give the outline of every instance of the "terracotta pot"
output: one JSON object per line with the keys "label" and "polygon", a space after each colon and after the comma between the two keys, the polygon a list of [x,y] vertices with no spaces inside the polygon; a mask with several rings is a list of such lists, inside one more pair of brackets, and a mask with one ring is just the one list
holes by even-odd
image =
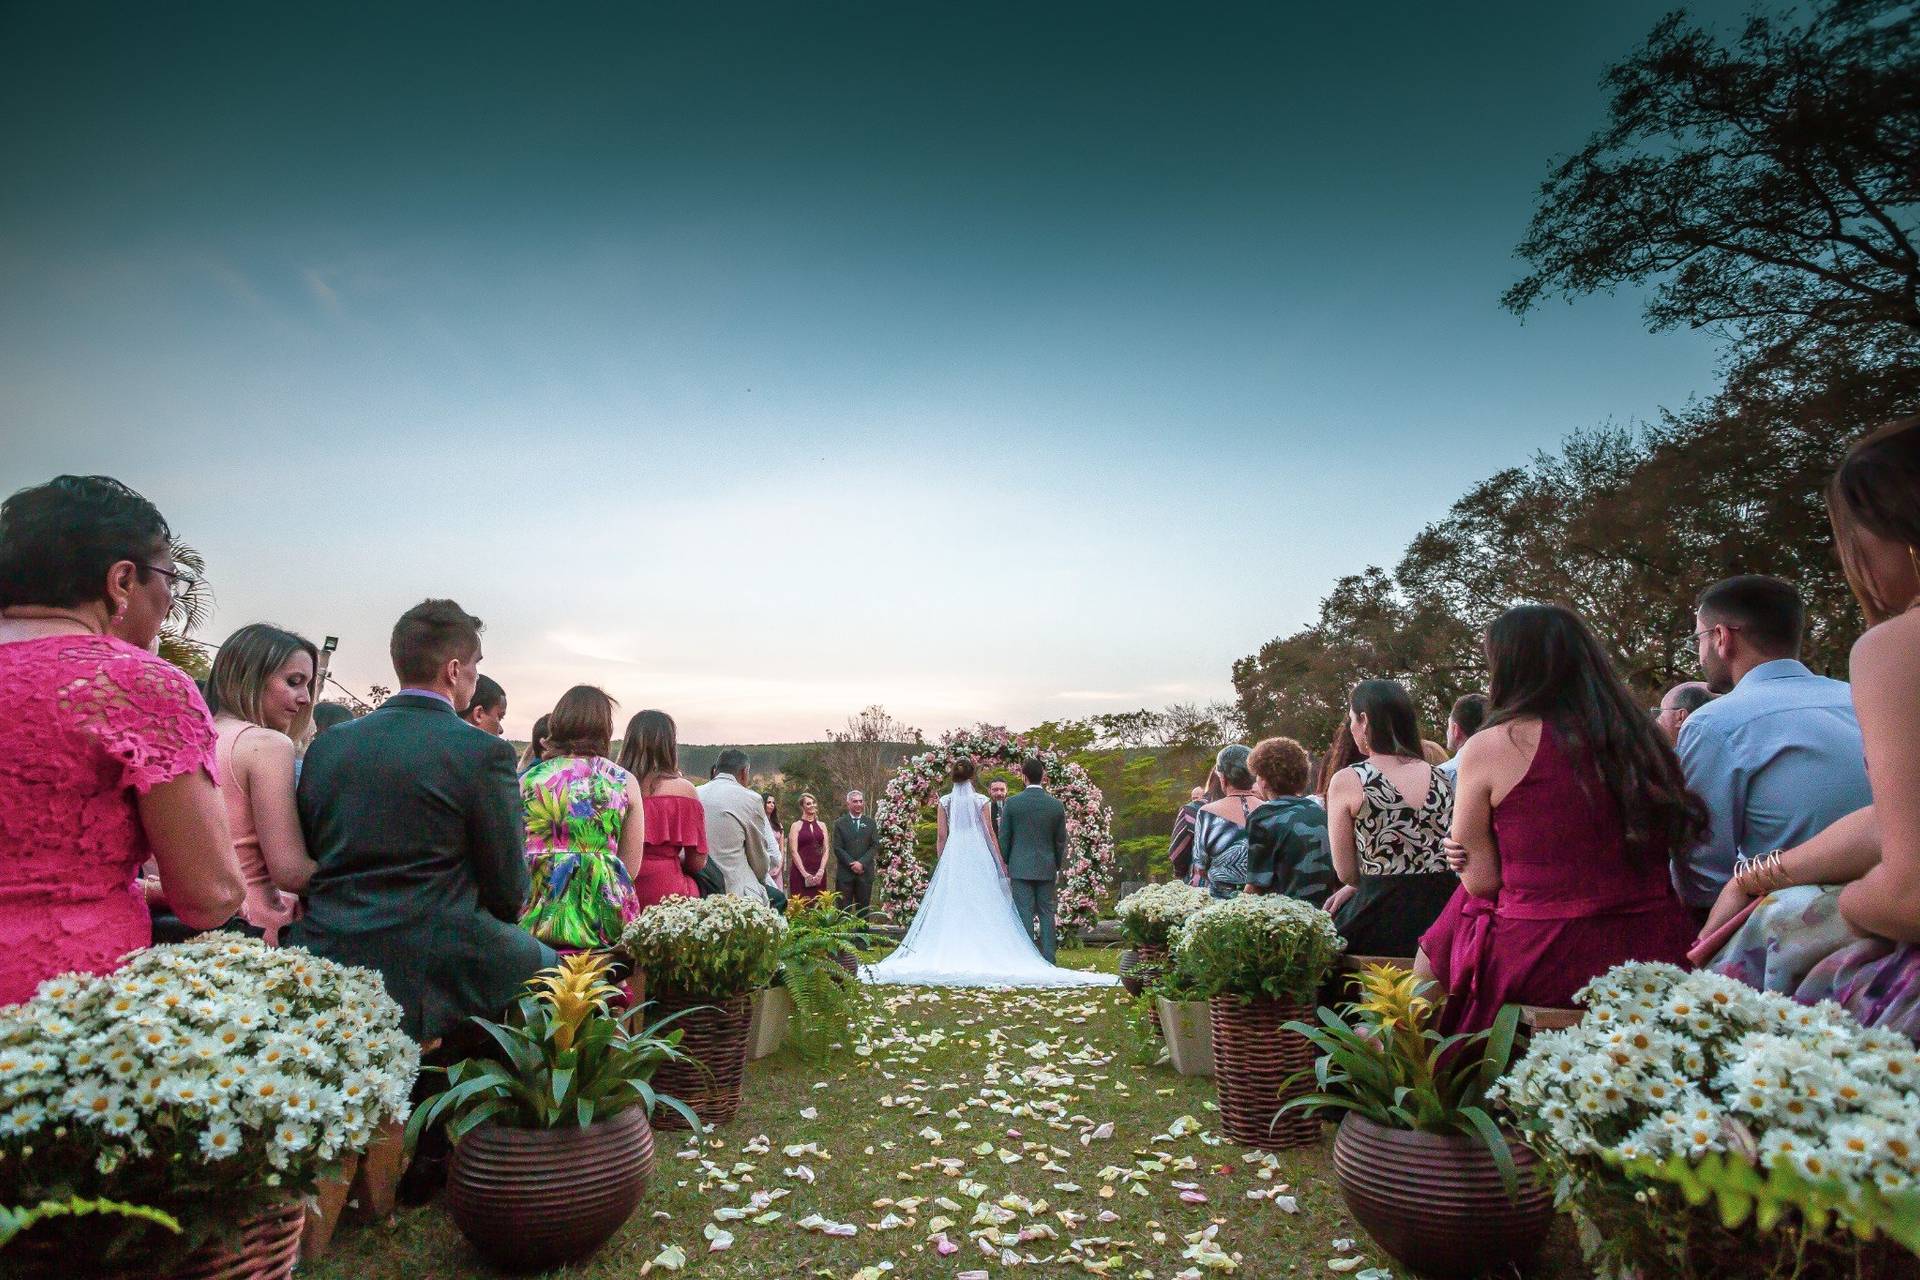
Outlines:
{"label": "terracotta pot", "polygon": [[1215,1072],[1209,1002],[1203,1001],[1175,1002],[1162,997],[1156,1000],[1158,1020],[1166,1039],[1172,1065],[1179,1075],[1211,1077]]}
{"label": "terracotta pot", "polygon": [[307,1206],[300,1248],[301,1261],[316,1261],[326,1256],[334,1232],[340,1221],[352,1186],[358,1171],[359,1155],[349,1155],[343,1161],[335,1176],[319,1183],[315,1190],[314,1203]]}
{"label": "terracotta pot", "polygon": [[1509,1273],[1511,1268],[1525,1269],[1542,1247],[1554,1217],[1553,1195],[1536,1180],[1537,1159],[1529,1149],[1509,1137],[1508,1147],[1521,1174],[1519,1194],[1510,1199],[1492,1157],[1478,1138],[1387,1128],[1351,1112],[1341,1122],[1332,1151],[1336,1175],[1349,1210],[1387,1254],[1419,1275],[1443,1278]]}
{"label": "terracotta pot", "polygon": [[[752,1016],[751,994],[743,993],[722,1001],[658,993],[652,1016],[659,1019],[684,1009],[691,1010],[670,1025],[684,1031],[680,1046],[692,1061],[664,1064],[656,1070],[652,1083],[656,1091],[677,1098],[688,1105],[704,1125],[729,1123],[738,1111],[748,1053]],[[685,1129],[687,1122],[674,1111],[661,1108],[655,1122],[660,1129]]]}
{"label": "terracotta pot", "polygon": [[1284,1102],[1312,1091],[1312,1078],[1304,1078],[1283,1093],[1282,1086],[1299,1071],[1311,1068],[1316,1054],[1310,1042],[1298,1033],[1282,1029],[1287,1021],[1312,1021],[1314,1011],[1306,1005],[1261,998],[1244,1000],[1230,994],[1211,997],[1209,1011],[1217,1093],[1223,1131],[1231,1141],[1265,1150],[1281,1150],[1316,1143],[1319,1139],[1319,1121],[1301,1111],[1280,1112]]}
{"label": "terracotta pot", "polygon": [[854,950],[848,949],[838,953],[835,958],[837,963],[849,976],[857,979],[861,963],[860,957]]}
{"label": "terracotta pot", "polygon": [[784,987],[771,987],[753,993],[749,1061],[756,1061],[777,1051],[786,1039],[795,1005],[790,992]]}
{"label": "terracotta pot", "polygon": [[404,1125],[393,1119],[377,1129],[373,1143],[361,1158],[347,1206],[349,1215],[361,1220],[383,1221],[393,1215],[398,1183],[408,1164],[404,1138]]}
{"label": "terracotta pot", "polygon": [[300,1255],[300,1244],[307,1213],[299,1201],[291,1201],[236,1224],[233,1230],[217,1241],[202,1246],[175,1267],[154,1280],[282,1280],[291,1275]]}
{"label": "terracotta pot", "polygon": [[614,1234],[633,1214],[655,1165],[652,1130],[641,1108],[631,1107],[584,1129],[519,1130],[486,1123],[454,1144],[445,1204],[457,1227],[490,1262],[514,1270],[543,1269],[590,1254]]}
{"label": "terracotta pot", "polygon": [[1117,967],[1123,988],[1133,997],[1139,997],[1152,982],[1165,971],[1168,953],[1166,947],[1145,945],[1134,949],[1122,950]]}

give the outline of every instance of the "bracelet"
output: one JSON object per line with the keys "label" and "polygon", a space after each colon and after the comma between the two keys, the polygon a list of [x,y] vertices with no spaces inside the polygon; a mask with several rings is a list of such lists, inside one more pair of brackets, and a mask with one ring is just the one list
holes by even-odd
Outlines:
{"label": "bracelet", "polygon": [[1751,897],[1761,897],[1776,890],[1792,886],[1792,881],[1783,861],[1783,851],[1775,850],[1744,865],[1735,877],[1742,891]]}

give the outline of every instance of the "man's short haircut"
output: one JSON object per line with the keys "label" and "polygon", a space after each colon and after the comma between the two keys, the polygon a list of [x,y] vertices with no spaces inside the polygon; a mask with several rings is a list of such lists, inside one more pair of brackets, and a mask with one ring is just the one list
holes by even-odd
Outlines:
{"label": "man's short haircut", "polygon": [[1716,699],[1717,695],[1702,682],[1687,682],[1672,693],[1672,708],[1691,714]]}
{"label": "man's short haircut", "polygon": [[483,623],[450,599],[428,599],[406,611],[395,624],[390,641],[390,654],[395,671],[404,686],[419,686],[431,683],[450,659],[472,659],[479,651]]}
{"label": "man's short haircut", "polygon": [[1469,737],[1478,732],[1484,725],[1489,714],[1490,700],[1486,694],[1477,692],[1464,695],[1453,703],[1450,713],[1450,721],[1458,726],[1462,734]]}
{"label": "man's short haircut", "polygon": [[715,766],[717,771],[731,776],[746,772],[749,765],[749,758],[745,752],[736,748],[728,748],[719,754]]}
{"label": "man's short haircut", "polygon": [[1254,746],[1248,759],[1248,765],[1273,797],[1301,795],[1306,789],[1310,773],[1310,762],[1307,752],[1298,742],[1290,738],[1275,737],[1262,740]]}
{"label": "man's short haircut", "polygon": [[857,798],[864,800],[864,793],[857,789],[853,789],[848,791],[844,797],[847,802]]}
{"label": "man's short haircut", "polygon": [[1714,584],[1700,595],[1696,610],[1708,623],[1728,625],[1741,632],[1760,652],[1787,657],[1799,655],[1805,624],[1805,606],[1797,589],[1786,580],[1766,575],[1739,575]]}
{"label": "man's short haircut", "polygon": [[346,705],[338,702],[323,701],[314,705],[312,717],[316,734],[337,726],[354,718],[353,710]]}
{"label": "man's short haircut", "polygon": [[506,700],[505,692],[497,682],[487,675],[479,674],[476,679],[474,694],[463,714],[471,713],[476,708],[492,709],[502,706]]}
{"label": "man's short haircut", "polygon": [[1024,760],[1021,765],[1021,774],[1028,785],[1040,785],[1044,778],[1044,764],[1038,757],[1031,757]]}

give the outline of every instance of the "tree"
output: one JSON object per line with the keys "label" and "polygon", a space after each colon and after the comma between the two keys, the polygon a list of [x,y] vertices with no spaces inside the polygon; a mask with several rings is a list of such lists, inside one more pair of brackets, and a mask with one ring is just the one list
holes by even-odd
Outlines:
{"label": "tree", "polygon": [[832,786],[830,794],[836,798],[851,790],[860,790],[871,803],[877,800],[895,765],[925,743],[923,732],[896,719],[880,705],[873,705],[848,718],[844,729],[827,731],[827,742],[816,749],[821,765]]}
{"label": "tree", "polygon": [[1653,328],[1714,326],[1733,339],[1737,382],[1832,351],[1837,343],[1861,367],[1881,367],[1920,356],[1920,248],[1916,247],[1920,193],[1920,18],[1911,4],[1880,0],[1821,0],[1805,18],[1754,16],[1729,48],[1676,12],[1657,24],[1642,47],[1605,73],[1612,94],[1609,123],[1551,172],[1519,252],[1534,268],[1505,292],[1504,305],[1523,314],[1548,295],[1570,297],[1627,285],[1653,285],[1646,313]]}
{"label": "tree", "polygon": [[196,680],[202,680],[210,673],[211,659],[205,645],[190,638],[192,632],[204,625],[211,611],[213,599],[205,577],[205,562],[200,552],[176,538],[170,548],[176,566],[192,576],[185,580],[185,588],[174,597],[159,636],[157,653],[163,658],[185,671]]}

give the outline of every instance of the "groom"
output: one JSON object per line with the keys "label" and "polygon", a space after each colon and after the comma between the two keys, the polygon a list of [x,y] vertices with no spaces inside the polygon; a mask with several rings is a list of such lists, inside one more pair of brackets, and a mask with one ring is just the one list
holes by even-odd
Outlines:
{"label": "groom", "polygon": [[1066,813],[1063,804],[1046,792],[1042,782],[1044,771],[1040,760],[1032,757],[1020,765],[1027,786],[1005,802],[999,825],[998,836],[1017,914],[1049,964],[1056,960],[1055,911],[1056,885],[1067,851]]}

